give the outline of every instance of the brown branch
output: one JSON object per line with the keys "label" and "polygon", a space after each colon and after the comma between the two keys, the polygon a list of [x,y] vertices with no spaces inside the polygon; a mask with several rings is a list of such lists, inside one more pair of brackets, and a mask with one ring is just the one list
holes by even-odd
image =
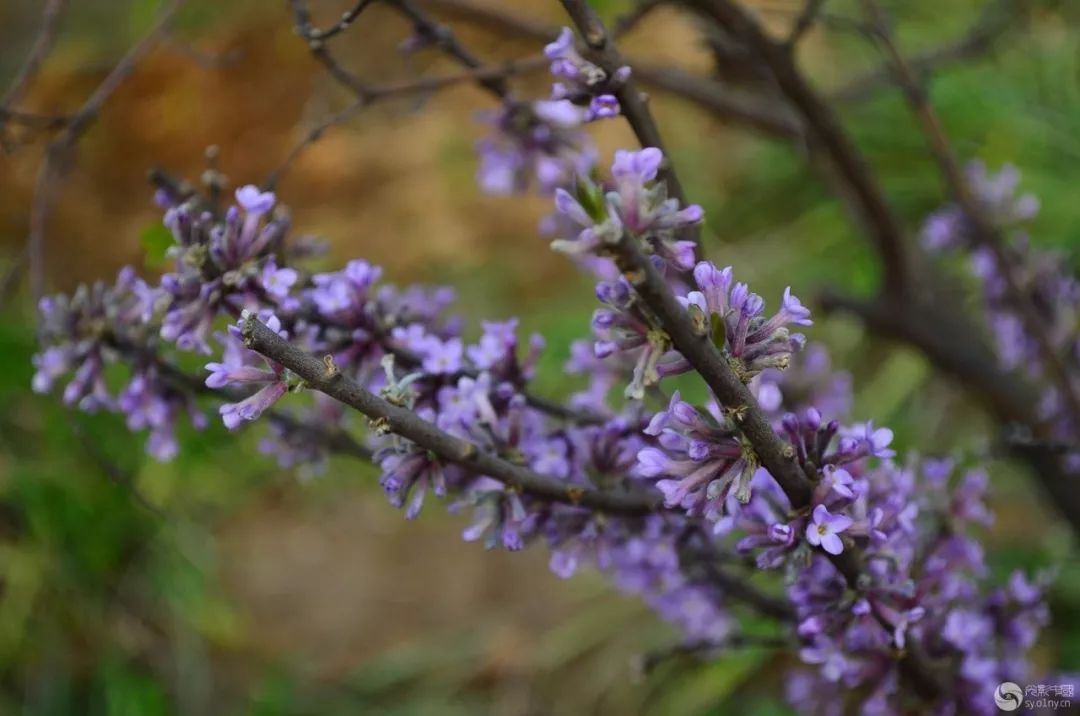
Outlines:
{"label": "brown branch", "polygon": [[29,234],[27,240],[27,254],[33,296],[38,299],[44,292],[45,273],[44,260],[44,246],[46,225],[54,186],[63,171],[61,165],[68,153],[97,117],[108,99],[128,77],[136,65],[164,32],[185,0],[171,0],[160,12],[152,27],[124,56],[72,116],[60,134],[50,142],[37,175],[31,210]]}
{"label": "brown branch", "polygon": [[[12,106],[18,102],[38,71],[54,44],[60,19],[67,4],[67,0],[46,0],[43,8],[40,28],[25,60],[6,93],[0,101],[0,111],[13,112]],[[11,115],[0,115],[0,128],[3,124],[3,120],[11,119]]]}
{"label": "brown branch", "polygon": [[[802,134],[799,120],[784,109],[765,99],[740,95],[729,90],[720,83],[673,66],[658,65],[625,58],[623,62],[632,68],[633,75],[645,85],[691,101],[723,120],[781,138],[798,139]],[[509,34],[539,43],[546,43],[555,39],[559,33],[555,27],[533,22],[493,8],[477,5],[467,0],[428,0],[428,4],[453,17],[500,34]],[[613,30],[613,35],[618,38],[618,33]]]}
{"label": "brown branch", "polygon": [[755,17],[731,0],[688,0],[697,8],[733,35],[746,43],[769,69],[778,88],[798,111],[802,118],[813,149],[827,157],[843,184],[846,194],[851,197],[874,243],[881,260],[886,291],[892,295],[903,295],[913,284],[902,229],[866,161],[830,107],[807,82],[797,67],[790,47],[771,38]]}
{"label": "brown branch", "polygon": [[1029,295],[1025,294],[1015,273],[1016,258],[1011,255],[1004,238],[976,197],[956,156],[943,125],[922,84],[900,51],[892,35],[885,15],[875,0],[863,0],[876,40],[884,52],[909,105],[915,114],[948,190],[970,224],[973,240],[989,249],[1005,285],[1007,298],[1019,315],[1027,334],[1034,339],[1045,368],[1063,400],[1072,424],[1080,429],[1080,400],[1068,370],[1045,330],[1045,323]]}
{"label": "brown branch", "polygon": [[857,316],[871,332],[883,337],[905,343],[919,350],[939,370],[955,379],[1003,425],[1021,424],[1030,427],[1036,440],[1030,445],[1012,444],[1008,446],[1013,454],[1031,467],[1033,476],[1066,521],[1080,535],[1080,491],[1075,490],[1075,478],[1064,471],[1054,451],[1036,449],[1039,443],[1051,443],[1055,440],[1035,414],[1034,390],[1018,377],[1001,369],[992,350],[966,320],[941,300],[927,306],[909,299],[897,303],[884,300],[864,301],[826,291],[819,300],[826,312],[841,311]]}
{"label": "brown branch", "polygon": [[[794,451],[774,430],[756,400],[715,346],[710,337],[697,329],[686,310],[678,301],[663,277],[642,250],[637,238],[624,233],[612,248],[617,264],[638,295],[658,319],[673,345],[703,379],[732,420],[738,430],[753,447],[757,457],[783,490],[794,510],[809,509],[813,484],[796,461]],[[917,644],[910,644],[901,661],[901,668],[917,692],[931,699],[946,691],[938,673]],[[852,589],[860,589],[864,575],[861,552],[852,546],[836,556],[830,556],[830,560]],[[878,619],[887,630],[889,625],[882,615],[876,614]]]}
{"label": "brown branch", "polygon": [[[971,28],[957,39],[911,56],[906,62],[916,76],[925,78],[944,67],[983,55],[993,50],[1004,33],[1016,24],[1010,21],[1012,11],[1023,7],[1015,0],[1000,0],[987,4]],[[842,87],[829,95],[832,102],[847,103],[862,101],[882,89],[895,86],[893,68],[886,64],[849,81]]]}
{"label": "brown branch", "polygon": [[546,67],[548,62],[542,55],[474,68],[448,74],[432,76],[375,86],[353,88],[358,99],[347,107],[321,121],[305,133],[302,139],[295,144],[278,167],[273,170],[263,184],[266,189],[273,189],[308,147],[318,141],[329,129],[344,124],[358,112],[380,99],[418,94],[423,95],[469,82],[475,82],[498,78],[507,78],[532,72]]}
{"label": "brown branch", "polygon": [[353,7],[343,13],[338,22],[326,29],[320,29],[311,25],[306,13],[305,17],[308,21],[298,27],[300,33],[310,42],[322,42],[346,30],[357,18],[362,11],[372,4],[374,0],[358,0]]}
{"label": "brown branch", "polygon": [[662,6],[672,1],[670,0],[637,0],[629,11],[617,17],[612,27],[612,36],[617,39],[628,33],[636,27],[651,14]]}
{"label": "brown branch", "polygon": [[633,73],[643,84],[694,103],[724,122],[753,129],[765,135],[796,142],[801,141],[804,133],[800,119],[774,101],[752,95],[733,92],[719,82],[673,66],[652,65],[644,62],[630,61]]}
{"label": "brown branch", "polygon": [[796,18],[785,42],[789,46],[795,46],[813,26],[817,20],[826,0],[805,0],[803,7],[799,14]]}
{"label": "brown branch", "polygon": [[587,507],[612,514],[644,514],[660,509],[662,497],[656,490],[606,491],[581,487],[539,474],[480,449],[474,444],[446,433],[409,410],[392,404],[368,391],[351,379],[337,371],[328,371],[325,361],[306,353],[279,336],[254,318],[248,318],[243,329],[244,342],[249,348],[286,367],[305,381],[310,388],[317,390],[362,413],[392,432],[408,439],[447,462],[460,465],[473,472],[491,477],[503,483],[510,489],[518,490],[546,500]]}
{"label": "brown branch", "polygon": [[319,39],[314,39],[309,35],[314,32],[306,0],[288,0],[292,9],[297,33],[305,40],[313,57],[322,64],[332,78],[358,96],[362,97],[367,88],[361,80],[338,63],[330,51],[328,44]]}
{"label": "brown branch", "polygon": [[[637,82],[632,74],[616,93],[623,115],[629,123],[642,147],[655,147],[663,152],[665,159],[660,178],[667,183],[670,194],[686,206],[686,197],[656,123],[637,86]],[[620,68],[627,65],[600,19],[591,8],[586,0],[559,0],[585,42],[592,60],[610,77]]]}
{"label": "brown branch", "polygon": [[[461,44],[447,26],[440,24],[410,0],[386,0],[413,23],[417,34],[434,41],[448,55],[465,67],[478,68],[484,64]],[[509,95],[508,85],[503,77],[488,77],[479,80],[479,84],[499,99],[506,99]]]}

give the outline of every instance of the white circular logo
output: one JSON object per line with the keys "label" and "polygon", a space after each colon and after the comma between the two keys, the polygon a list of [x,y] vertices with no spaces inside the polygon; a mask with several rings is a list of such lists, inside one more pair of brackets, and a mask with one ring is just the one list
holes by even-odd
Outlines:
{"label": "white circular logo", "polygon": [[1010,712],[1019,709],[1023,701],[1023,690],[1018,684],[1006,681],[998,685],[994,692],[994,700],[999,709],[1003,711]]}

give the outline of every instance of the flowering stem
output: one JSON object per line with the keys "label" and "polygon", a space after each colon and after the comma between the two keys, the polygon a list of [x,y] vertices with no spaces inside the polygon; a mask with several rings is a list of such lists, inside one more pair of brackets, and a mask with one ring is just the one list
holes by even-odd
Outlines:
{"label": "flowering stem", "polygon": [[[568,15],[579,31],[591,53],[591,59],[610,76],[626,64],[614,42],[609,36],[602,22],[585,0],[560,0]],[[642,147],[656,147],[669,157],[655,120],[643,99],[632,74],[616,93],[622,113],[626,118]],[[688,204],[684,192],[669,158],[661,169],[660,178],[666,182],[671,194],[684,206]]]}
{"label": "flowering stem", "polygon": [[292,345],[254,318],[249,318],[244,326],[243,335],[247,347],[284,366],[303,379],[309,386],[353,408],[386,426],[390,432],[401,435],[446,461],[458,464],[478,474],[490,476],[511,488],[551,501],[583,506],[614,514],[644,514],[659,510],[663,497],[656,491],[603,491],[581,487],[539,474],[479,449],[473,443],[456,438],[417,416],[414,412],[394,405],[366,390],[354,381],[337,371],[328,371],[326,363]]}
{"label": "flowering stem", "polygon": [[[730,415],[735,425],[751,444],[762,464],[779,484],[796,511],[810,506],[813,484],[794,458],[794,453],[776,433],[751,393],[719,352],[709,337],[697,331],[686,309],[680,305],[663,277],[642,250],[637,239],[624,232],[614,247],[616,261],[626,278],[657,317],[675,347],[701,376]],[[902,658],[902,667],[919,693],[931,698],[947,691],[939,681],[938,675],[916,644],[911,644]],[[851,588],[858,590],[863,578],[862,556],[858,549],[852,548],[828,557]],[[890,628],[881,614],[874,614],[885,627]]]}

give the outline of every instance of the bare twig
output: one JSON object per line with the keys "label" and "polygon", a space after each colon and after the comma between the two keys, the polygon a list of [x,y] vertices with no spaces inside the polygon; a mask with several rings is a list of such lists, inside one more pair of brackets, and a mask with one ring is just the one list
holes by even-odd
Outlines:
{"label": "bare twig", "polygon": [[637,0],[631,9],[616,19],[612,27],[612,36],[617,39],[634,29],[654,11],[672,0]]}
{"label": "bare twig", "polygon": [[641,62],[631,62],[633,73],[643,84],[658,89],[694,103],[724,122],[749,128],[768,136],[798,142],[802,140],[804,133],[800,119],[776,101],[749,94],[732,92],[721,83],[676,67],[659,66]]}
{"label": "bare twig", "polygon": [[323,29],[316,28],[308,22],[298,28],[301,33],[309,42],[322,42],[346,30],[357,18],[361,12],[374,2],[374,0],[358,0],[350,9],[343,13],[339,21],[329,28]]}
{"label": "bare twig", "polygon": [[366,90],[366,85],[355,75],[339,64],[330,51],[328,44],[318,39],[311,39],[308,33],[313,32],[306,0],[288,0],[293,12],[297,34],[306,41],[313,57],[322,64],[333,79],[361,98]]}
{"label": "bare twig", "polygon": [[71,116],[60,114],[45,114],[30,112],[14,109],[0,108],[0,125],[5,121],[10,123],[19,124],[36,129],[59,129],[71,121]]}
{"label": "bare twig", "polygon": [[362,88],[356,91],[358,99],[344,109],[324,119],[306,132],[300,141],[296,143],[279,166],[264,181],[264,188],[272,189],[279,183],[282,177],[309,146],[319,140],[327,130],[345,123],[357,113],[379,99],[418,94],[427,94],[465,83],[515,76],[538,70],[548,66],[546,58],[539,56],[445,74]]}
{"label": "bare twig", "polygon": [[722,653],[736,649],[747,648],[779,649],[792,647],[792,641],[781,637],[750,635],[752,634],[734,634],[720,641],[698,641],[676,644],[666,648],[649,652],[644,655],[641,664],[642,671],[646,674],[651,673],[664,663],[677,659],[684,659],[688,658],[698,660],[710,658]]}
{"label": "bare twig", "polygon": [[474,444],[452,436],[418,417],[414,412],[392,404],[368,391],[340,372],[328,370],[325,362],[300,350],[253,318],[248,318],[243,330],[244,340],[249,348],[286,367],[304,380],[309,386],[359,411],[389,431],[403,436],[448,462],[458,464],[478,474],[488,475],[513,489],[519,490],[543,499],[588,507],[613,514],[643,514],[660,509],[663,497],[656,491],[605,491],[577,486],[539,474],[480,449]]}
{"label": "bare twig", "polygon": [[939,116],[930,101],[925,89],[897,46],[883,11],[875,0],[863,0],[876,40],[886,55],[904,95],[916,116],[950,194],[962,210],[970,225],[973,239],[989,250],[1004,281],[1007,298],[1019,315],[1026,331],[1036,343],[1044,366],[1062,398],[1073,425],[1080,427],[1080,400],[1068,370],[1046,332],[1045,324],[1029,295],[1024,292],[1015,274],[1015,257],[1011,256],[1003,236],[988,216],[976,197],[956,156]]}
{"label": "bare twig", "polygon": [[[910,57],[907,62],[914,75],[924,78],[944,67],[985,54],[993,49],[1002,35],[1017,24],[1012,17],[1013,11],[1022,9],[1022,4],[1014,0],[999,0],[987,4],[971,28],[959,38]],[[830,99],[837,102],[846,103],[864,100],[880,90],[894,85],[894,70],[887,64],[848,81],[844,86],[830,94]]]}
{"label": "bare twig", "polygon": [[150,30],[143,36],[113,68],[77,111],[73,114],[61,133],[50,142],[38,172],[31,209],[30,228],[27,244],[27,253],[33,295],[37,298],[43,294],[45,277],[44,258],[44,246],[46,225],[53,191],[62,171],[62,163],[68,153],[97,117],[106,101],[129,76],[137,64],[164,32],[185,0],[171,0],[161,11]]}
{"label": "bare twig", "polygon": [[786,45],[793,46],[799,42],[802,38],[814,25],[826,1],[827,0],[805,0],[801,11],[794,21],[793,26],[786,40]]}
{"label": "bare twig", "polygon": [[[386,0],[414,24],[415,31],[422,37],[434,42],[448,55],[465,67],[478,68],[484,64],[461,44],[449,28],[439,23],[410,0]],[[501,100],[509,97],[509,89],[504,77],[486,77],[479,80],[479,84]]]}
{"label": "bare twig", "polygon": [[870,234],[881,259],[885,289],[890,295],[903,295],[913,284],[902,228],[883,194],[876,177],[828,104],[809,84],[798,70],[790,47],[771,38],[756,18],[733,0],[690,0],[691,4],[749,46],[768,67],[778,88],[800,113],[813,149],[824,154],[842,180],[845,191],[852,199]]}
{"label": "bare twig", "polygon": [[[13,113],[13,105],[19,101],[54,44],[60,19],[68,0],[45,0],[40,29],[21,68],[16,75],[12,83],[0,101],[0,110]],[[0,115],[0,128],[6,119],[10,119],[11,115]]]}

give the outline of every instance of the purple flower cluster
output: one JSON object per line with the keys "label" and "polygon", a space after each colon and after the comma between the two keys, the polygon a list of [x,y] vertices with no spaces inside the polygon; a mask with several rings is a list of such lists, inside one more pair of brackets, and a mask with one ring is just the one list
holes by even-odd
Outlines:
{"label": "purple flower cluster", "polygon": [[630,77],[631,71],[628,66],[619,67],[611,76],[601,68],[585,59],[576,50],[574,32],[565,26],[556,40],[548,44],[544,49],[545,56],[551,60],[550,72],[558,81],[553,85],[551,99],[556,102],[565,102],[567,107],[586,107],[579,116],[579,123],[619,116],[620,106],[615,94]]}
{"label": "purple flower cluster", "polygon": [[1030,582],[1021,572],[1014,573],[1005,589],[985,589],[986,567],[982,549],[972,535],[972,528],[988,524],[991,518],[983,502],[987,475],[975,469],[952,480],[953,466],[948,460],[927,460],[904,467],[889,462],[833,483],[837,503],[849,503],[831,512],[819,503],[807,528],[807,542],[835,554],[844,539],[863,545],[870,578],[853,593],[831,562],[819,554],[802,555],[788,594],[797,610],[801,660],[816,669],[798,674],[788,682],[789,699],[803,709],[815,704],[817,713],[843,713],[838,702],[820,699],[818,695],[839,689],[860,695],[862,713],[889,714],[902,712],[906,699],[896,655],[916,641],[927,656],[955,676],[954,693],[935,713],[997,714],[992,685],[1008,680],[1023,682],[1029,677],[1024,656],[1047,619],[1042,585]]}
{"label": "purple flower cluster", "polygon": [[[1017,574],[1008,590],[987,593],[981,581],[987,574],[981,551],[969,530],[990,520],[982,501],[986,475],[974,470],[948,489],[951,464],[927,460],[919,482],[916,468],[894,464],[893,431],[868,423],[846,426],[821,414],[815,398],[832,411],[845,412],[850,402],[850,380],[830,374],[827,356],[817,347],[812,363],[787,384],[785,370],[805,341],[788,326],[811,326],[809,311],[786,289],[779,311],[766,318],[763,299],[733,280],[732,270],[703,261],[692,268],[696,288],[679,298],[700,334],[710,337],[736,375],[753,388],[794,460],[814,482],[809,504],[796,508],[759,460],[726,407],[714,401],[697,408],[674,391],[665,409],[655,413],[643,431],[647,439],[637,455],[636,475],[655,480],[668,508],[711,526],[719,544],[753,557],[759,569],[786,569],[792,584],[787,594],[797,616],[801,660],[819,668],[793,682],[792,700],[809,710],[814,692],[834,693],[837,686],[860,694],[863,713],[902,713],[905,701],[897,655],[914,642],[934,660],[947,663],[959,676],[954,692],[942,700],[978,714],[993,708],[991,685],[1009,676],[1023,678],[1023,656],[1046,617],[1040,590]],[[628,397],[640,398],[665,377],[689,370],[626,280],[599,283],[597,295],[605,306],[594,315],[595,355],[636,354]],[[582,228],[570,247],[575,252],[603,253],[608,233],[617,235],[630,224],[618,199],[610,203],[603,223],[592,217],[599,203],[556,192],[557,208]],[[639,177],[654,176],[658,156],[626,152],[617,163]],[[866,568],[857,585],[851,585],[833,560],[856,547]],[[986,626],[970,638],[961,634],[968,622]],[[671,259],[647,244],[662,269]],[[841,703],[822,706],[840,713]]]}
{"label": "purple flower cluster", "polygon": [[[1073,380],[1073,393],[1080,392],[1080,347],[1076,327],[1080,321],[1080,282],[1072,275],[1062,257],[1053,253],[1034,250],[1023,227],[1038,214],[1039,201],[1030,194],[1017,194],[1020,176],[1015,167],[1008,166],[991,175],[981,163],[973,163],[969,170],[969,179],[985,216],[1004,234],[1011,275],[1025,297],[1036,309],[1042,330]],[[964,252],[982,291],[982,301],[1001,366],[1007,369],[1022,371],[1044,388],[1038,404],[1038,416],[1054,425],[1057,437],[1066,443],[1073,442],[1077,427],[1067,409],[1060,388],[1050,377],[1037,338],[1030,333],[1022,315],[1011,298],[998,261],[991,249],[973,242],[969,222],[959,207],[947,206],[930,215],[923,229],[924,243],[933,252]],[[1080,451],[1071,451],[1066,457],[1072,471],[1080,471]]]}
{"label": "purple flower cluster", "polygon": [[506,194],[524,192],[534,180],[541,193],[549,194],[559,187],[571,185],[575,177],[587,175],[593,168],[597,155],[592,143],[581,129],[577,108],[565,101],[541,101],[525,103],[507,101],[500,109],[483,115],[483,119],[494,129],[493,134],[479,141],[476,146],[480,159],[477,177],[480,188],[488,194]]}
{"label": "purple flower cluster", "polygon": [[[617,92],[628,71],[608,74],[577,53],[569,29],[545,49],[558,82],[551,100],[527,104],[509,101],[491,118],[497,135],[481,144],[480,183],[488,191],[518,191],[534,179],[555,198],[556,247],[598,272],[592,342],[576,342],[566,370],[589,375],[589,385],[571,398],[572,417],[529,393],[544,343],[541,336],[521,337],[516,319],[485,321],[475,342],[450,312],[455,297],[450,289],[386,285],[379,267],[354,259],[337,272],[311,273],[297,260],[274,195],[250,185],[235,191],[236,204],[221,212],[200,198],[161,197],[176,266],[152,287],[126,268],[113,286],[101,284],[42,301],[42,350],[35,358],[34,390],[45,393],[64,381],[63,400],[71,406],[124,412],[131,430],[149,430],[147,450],[161,460],[178,453],[175,425],[182,412],[199,428],[204,421],[193,396],[210,391],[229,430],[255,422],[269,426],[259,449],[307,475],[324,470],[332,436],[348,439],[354,454],[371,450],[387,500],[413,520],[433,495],[472,515],[463,539],[514,551],[536,542],[549,546],[551,571],[564,579],[589,566],[606,574],[619,589],[637,595],[692,642],[721,645],[737,634],[736,591],[716,576],[722,557],[744,571],[783,572],[787,592],[770,597],[796,624],[789,637],[804,665],[788,681],[791,702],[806,712],[896,714],[913,711],[899,657],[916,649],[952,679],[937,702],[916,706],[920,713],[993,713],[993,683],[1026,678],[1025,653],[1047,619],[1043,580],[1014,574],[1005,588],[992,589],[975,531],[989,523],[985,474],[975,469],[957,476],[950,461],[895,457],[892,430],[869,423],[844,424],[850,404],[851,379],[831,370],[826,350],[806,342],[792,327],[812,325],[809,311],[787,288],[775,313],[727,268],[698,260],[685,234],[704,219],[702,208],[667,197],[661,150],[616,151],[609,178],[600,178],[582,123],[618,113]],[[387,418],[373,420],[361,445],[343,407],[321,394],[305,397],[305,384],[285,367],[248,349],[240,328],[251,315],[304,352],[325,356],[327,370],[334,370],[472,448],[581,491],[617,494],[654,487],[664,505],[646,514],[615,514],[543,498],[446,459],[393,431]],[[660,383],[692,369],[629,280],[611,271],[611,253],[635,241],[675,294],[692,326],[756,398],[791,464],[806,476],[808,496],[787,497],[739,426],[749,406],[724,405],[710,395],[699,406]],[[1080,354],[1073,342],[1080,288],[1048,268],[1029,275],[1029,290],[1042,292],[1062,350]],[[1015,179],[975,174],[980,198],[1004,226],[1031,215],[1031,201],[1012,199]],[[1013,337],[1018,363],[1035,364],[1020,328],[1011,327],[992,266],[974,254],[998,335]],[[964,217],[949,208],[933,218],[927,239],[934,247],[966,247]],[[185,351],[211,355],[222,348],[194,382],[175,366]],[[105,367],[118,362],[131,368],[121,390],[111,389]],[[842,567],[848,557],[859,562],[857,579]],[[612,400],[612,388],[628,380],[622,401]],[[1059,410],[1048,392],[1048,415]]]}
{"label": "purple flower cluster", "polygon": [[[51,392],[61,380],[67,380],[62,392],[64,403],[88,412],[102,410],[124,414],[130,430],[149,430],[146,451],[159,460],[171,460],[179,450],[175,435],[177,419],[185,413],[196,429],[204,427],[206,420],[183,385],[179,385],[158,359],[158,322],[168,298],[162,289],[149,287],[130,267],[121,271],[113,286],[99,282],[91,286],[82,286],[71,296],[59,295],[42,299],[39,305],[41,352],[34,356],[33,389],[40,393]],[[123,363],[131,368],[127,383],[117,391],[112,388],[106,374],[109,365]]]}

